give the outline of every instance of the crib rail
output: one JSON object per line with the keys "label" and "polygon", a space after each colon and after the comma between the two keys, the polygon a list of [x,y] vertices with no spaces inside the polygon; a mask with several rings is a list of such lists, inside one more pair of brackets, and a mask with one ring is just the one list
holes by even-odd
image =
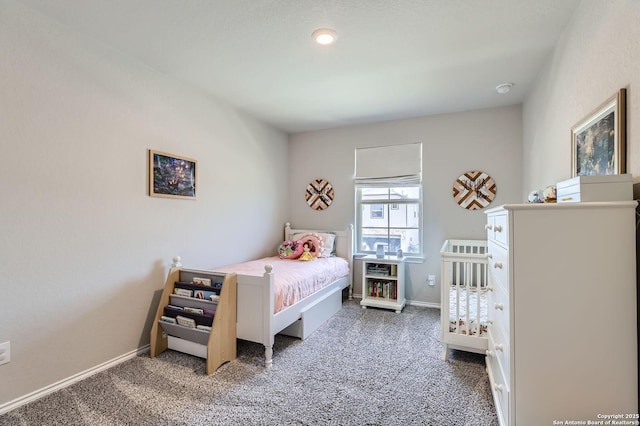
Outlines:
{"label": "crib rail", "polygon": [[442,246],[440,252],[442,259],[453,260],[462,258],[469,259],[486,259],[487,245],[486,240],[446,240]]}
{"label": "crib rail", "polygon": [[441,286],[442,295],[441,304],[442,340],[445,345],[445,351],[443,355],[447,357],[449,348],[468,350],[474,352],[485,352],[487,345],[486,341],[487,327],[487,305],[486,294],[488,286],[488,272],[487,249],[486,241],[480,240],[446,240],[441,249]]}

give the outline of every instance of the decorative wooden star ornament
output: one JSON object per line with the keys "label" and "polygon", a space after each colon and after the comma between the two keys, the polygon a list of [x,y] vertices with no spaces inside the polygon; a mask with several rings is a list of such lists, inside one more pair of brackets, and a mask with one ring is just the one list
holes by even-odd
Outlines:
{"label": "decorative wooden star ornament", "polygon": [[494,199],[497,192],[497,188],[495,182],[487,173],[480,171],[468,171],[457,178],[453,185],[453,196],[455,201],[462,207],[471,210],[478,210],[487,207]]}
{"label": "decorative wooden star ornament", "polygon": [[309,183],[306,189],[305,198],[309,206],[315,210],[324,210],[330,206],[334,198],[334,190],[331,184],[326,179],[315,179]]}

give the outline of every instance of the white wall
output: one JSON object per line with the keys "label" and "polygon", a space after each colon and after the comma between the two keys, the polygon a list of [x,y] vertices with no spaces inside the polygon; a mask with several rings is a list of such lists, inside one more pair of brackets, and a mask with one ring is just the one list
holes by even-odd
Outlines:
{"label": "white wall", "polygon": [[571,177],[571,127],[612,96],[621,88],[627,88],[627,170],[634,175],[634,183],[640,175],[640,147],[637,135],[640,131],[640,23],[640,0],[583,0],[558,44],[553,55],[541,71],[533,90],[523,106],[524,153],[523,193],[541,188]]}
{"label": "white wall", "polygon": [[[301,227],[313,227],[323,229],[344,229],[354,221],[354,148],[423,142],[423,177],[425,262],[408,265],[406,298],[414,302],[440,304],[440,288],[426,286],[426,276],[433,273],[440,280],[440,263],[439,250],[444,240],[454,238],[485,239],[486,215],[481,211],[467,211],[456,204],[452,196],[452,185],[456,178],[466,171],[479,169],[488,172],[497,183],[497,195],[492,206],[523,201],[521,191],[522,145],[521,106],[514,106],[394,121],[291,135],[289,151],[289,182],[292,226]],[[307,206],[304,197],[306,185],[314,178],[326,178],[334,187],[335,197],[331,207],[322,211],[315,211]],[[359,283],[359,272],[356,268],[355,283]],[[354,289],[354,293],[361,294],[360,287]]]}
{"label": "white wall", "polygon": [[[282,239],[282,227],[288,216],[287,135],[243,115],[221,103],[98,44],[77,35],[10,0],[0,1],[0,146],[3,152],[0,169],[0,283],[0,342],[11,341],[12,361],[0,367],[0,405],[143,346],[149,342],[150,324],[172,255],[181,254],[186,267],[210,268],[273,253]],[[147,151],[151,148],[198,159],[197,201],[147,197]]]}
{"label": "white wall", "polygon": [[[12,341],[12,363],[0,366],[1,404],[147,344],[151,317],[171,256],[181,254],[186,265],[207,268],[269,254],[267,249],[281,241],[281,224],[289,219],[295,227],[344,228],[354,221],[353,152],[356,147],[423,142],[425,262],[409,266],[407,297],[416,302],[440,303],[439,287],[429,288],[424,283],[427,274],[439,274],[439,247],[446,238],[484,238],[484,213],[461,210],[451,199],[451,182],[464,171],[481,168],[497,181],[498,193],[493,205],[524,201],[528,192],[570,177],[570,128],[621,87],[627,87],[628,171],[640,176],[640,151],[636,136],[640,121],[640,26],[640,0],[584,0],[521,110],[516,106],[380,123],[292,135],[287,149],[287,136],[109,49],[87,40],[9,0],[0,2],[0,146],[4,154],[0,171],[0,281],[0,342]],[[198,198],[195,202],[147,197],[147,151],[149,147],[199,159]],[[318,212],[309,208],[303,198],[306,185],[313,178],[327,178],[335,188],[335,201],[329,209]],[[251,241],[242,251],[226,249],[226,241]]]}

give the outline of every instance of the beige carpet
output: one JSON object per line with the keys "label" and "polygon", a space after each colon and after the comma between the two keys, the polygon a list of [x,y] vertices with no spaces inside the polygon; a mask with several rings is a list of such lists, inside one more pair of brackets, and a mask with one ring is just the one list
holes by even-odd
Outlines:
{"label": "beige carpet", "polygon": [[263,348],[256,344],[239,341],[238,359],[224,365],[213,375],[207,377],[202,359],[168,350],[155,359],[140,356],[0,417],[0,426],[13,425],[185,425],[464,425],[496,426],[497,422],[482,355],[454,352],[449,361],[441,361],[442,346],[439,341],[439,310],[409,306],[400,314],[384,310],[360,308],[357,301],[347,301],[340,312],[304,341],[282,336],[276,338],[273,369],[267,370],[263,367]]}

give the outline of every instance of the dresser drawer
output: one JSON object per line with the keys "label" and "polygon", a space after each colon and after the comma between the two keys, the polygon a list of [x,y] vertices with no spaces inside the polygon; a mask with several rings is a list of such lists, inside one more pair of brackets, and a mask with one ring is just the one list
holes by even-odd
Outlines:
{"label": "dresser drawer", "polygon": [[494,215],[490,215],[488,216],[487,217],[487,224],[485,225],[485,229],[487,232],[487,240],[490,241],[495,241],[495,230],[494,232],[495,217]]}
{"label": "dresser drawer", "polygon": [[506,212],[505,213],[493,216],[494,218],[494,222],[493,226],[494,236],[494,240],[506,246],[508,245],[508,216]]}
{"label": "dresser drawer", "polygon": [[510,379],[510,346],[508,337],[504,335],[504,330],[498,327],[493,327],[489,332],[488,349],[490,354],[498,360],[501,367],[502,374],[506,383],[509,383]]}
{"label": "dresser drawer", "polygon": [[[509,391],[510,391],[508,382],[506,381],[502,372],[502,368],[498,359],[495,354],[488,350],[486,360],[488,374],[492,393],[501,425],[509,425]],[[489,342],[491,345],[491,340]]]}
{"label": "dresser drawer", "polygon": [[508,285],[509,281],[509,257],[507,249],[500,246],[493,242],[488,242],[488,251],[489,257],[488,261],[489,269],[489,274],[491,279],[490,283],[495,287],[502,288],[508,295],[509,291]]}
{"label": "dresser drawer", "polygon": [[494,288],[492,293],[493,297],[491,299],[493,303],[489,307],[488,305],[488,310],[494,313],[494,318],[496,323],[501,325],[501,328],[508,330],[509,318],[509,298],[506,292],[501,288]]}
{"label": "dresser drawer", "polygon": [[509,306],[508,301],[508,297],[500,288],[495,288],[490,292],[490,296],[488,299],[488,304],[487,308],[491,326],[492,329],[498,329],[503,336],[504,334],[504,339],[508,339],[510,335]]}
{"label": "dresser drawer", "polygon": [[485,227],[487,231],[487,237],[488,241],[495,241],[505,246],[508,244],[508,215],[506,211],[499,211],[501,212],[489,214],[487,217],[487,223]]}

